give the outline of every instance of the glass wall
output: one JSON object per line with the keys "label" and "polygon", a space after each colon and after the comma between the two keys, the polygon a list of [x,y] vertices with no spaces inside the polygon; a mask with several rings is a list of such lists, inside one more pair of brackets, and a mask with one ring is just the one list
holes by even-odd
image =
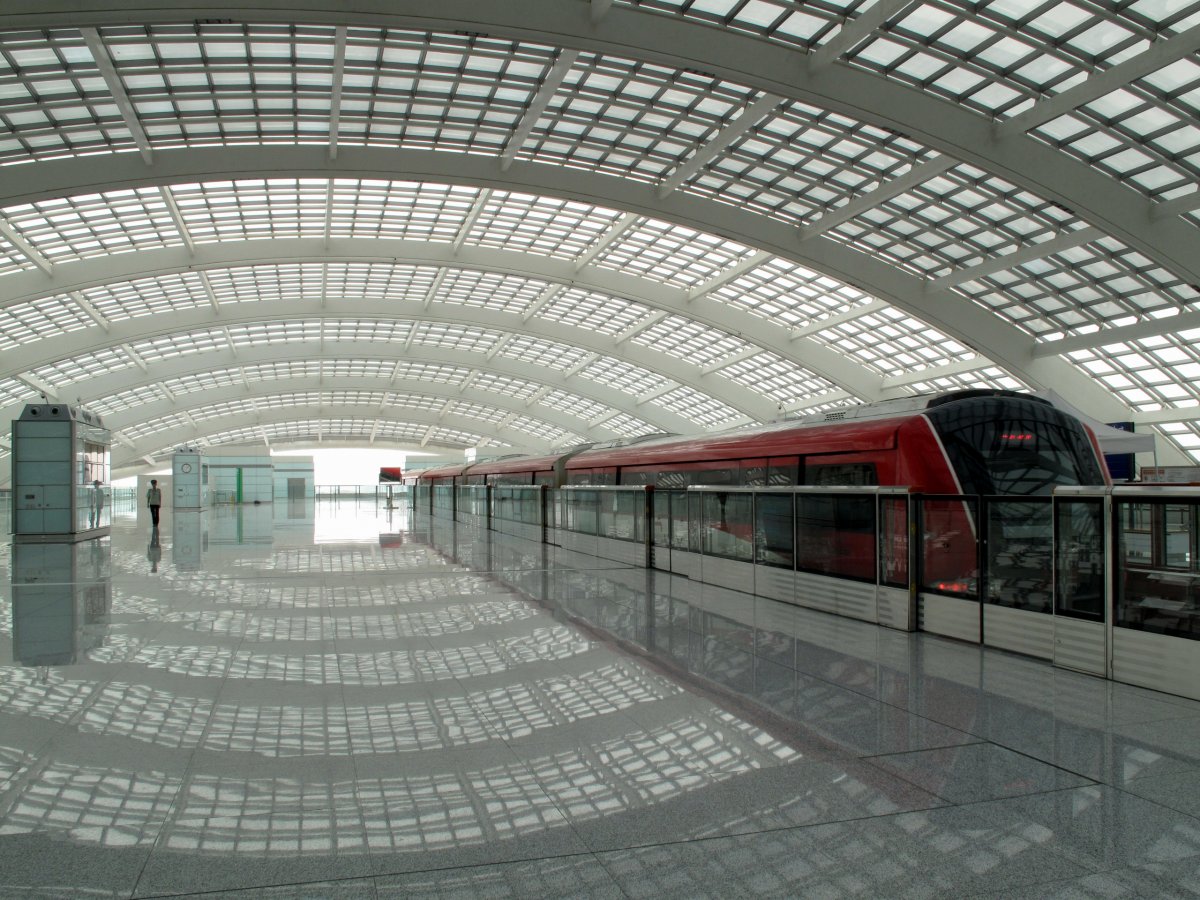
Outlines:
{"label": "glass wall", "polygon": [[909,585],[909,498],[905,496],[885,496],[880,497],[880,556],[881,564],[880,575],[881,583],[890,586],[908,589]]}
{"label": "glass wall", "polygon": [[958,498],[922,498],[919,507],[922,538],[921,555],[922,567],[920,588],[924,591],[978,599],[978,580],[979,568],[976,524],[979,520],[977,499]]}
{"label": "glass wall", "polygon": [[1116,505],[1119,575],[1117,582],[1115,622],[1118,626],[1193,639],[1200,638],[1200,569],[1197,565],[1198,551],[1200,504],[1196,501],[1162,500],[1122,500]]}
{"label": "glass wall", "polygon": [[987,503],[987,603],[1049,614],[1052,607],[1052,512],[1049,497],[1013,501],[990,498]]}
{"label": "glass wall", "polygon": [[796,496],[796,557],[798,570],[859,580],[875,581],[876,576],[876,538],[875,497],[870,495],[803,493]]}
{"label": "glass wall", "polygon": [[763,492],[755,495],[755,527],[754,560],[757,564],[789,569],[795,567],[794,496],[790,493],[773,493]]}
{"label": "glass wall", "polygon": [[1056,551],[1055,567],[1056,573],[1056,614],[1098,621],[1104,620],[1105,578],[1104,503],[1099,499],[1060,500],[1055,507]]}

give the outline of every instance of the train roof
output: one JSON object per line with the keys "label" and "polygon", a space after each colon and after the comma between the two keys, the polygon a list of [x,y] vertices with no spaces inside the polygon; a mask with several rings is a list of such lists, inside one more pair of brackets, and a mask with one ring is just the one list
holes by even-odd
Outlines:
{"label": "train roof", "polygon": [[895,432],[902,422],[927,410],[957,401],[999,397],[1020,399],[1050,405],[1044,399],[1012,391],[981,389],[920,395],[824,412],[796,419],[686,437],[672,436],[646,441],[634,447],[598,448],[578,454],[567,463],[567,469],[636,465],[647,451],[654,451],[655,462],[677,462],[739,458],[797,455],[795,440],[798,433],[813,431],[813,436],[821,435],[820,453],[853,452],[894,447]]}

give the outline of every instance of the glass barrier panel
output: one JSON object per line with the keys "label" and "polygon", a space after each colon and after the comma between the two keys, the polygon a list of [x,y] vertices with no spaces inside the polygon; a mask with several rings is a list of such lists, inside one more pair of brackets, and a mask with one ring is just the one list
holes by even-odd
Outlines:
{"label": "glass barrier panel", "polygon": [[875,495],[819,494],[802,493],[797,495],[796,510],[796,558],[798,570],[874,582],[876,577]]}
{"label": "glass barrier panel", "polygon": [[674,549],[685,551],[689,549],[689,541],[688,534],[689,530],[688,507],[689,500],[688,495],[685,491],[671,491],[665,493],[670,499],[670,546]]}
{"label": "glass barrier panel", "polygon": [[1055,614],[1100,621],[1104,619],[1105,588],[1104,577],[1104,542],[1103,501],[1096,499],[1060,500],[1055,504],[1055,568],[1056,572],[1055,595]]}
{"label": "glass barrier panel", "polygon": [[881,583],[890,586],[908,589],[909,585],[909,550],[908,497],[883,496],[880,501],[881,522],[880,533]]}
{"label": "glass barrier panel", "polygon": [[1117,500],[1118,556],[1121,566],[1117,580],[1115,624],[1122,627],[1200,640],[1200,574],[1197,570],[1195,548],[1198,508],[1196,504]]}
{"label": "glass barrier panel", "polygon": [[753,499],[750,493],[729,493],[721,491],[700,492],[703,498],[703,517],[702,552],[708,555],[747,561],[752,559],[753,520],[752,515]]}
{"label": "glass barrier panel", "polygon": [[592,535],[597,534],[598,504],[598,491],[574,490],[568,493],[568,530],[578,533]]}
{"label": "glass barrier panel", "polygon": [[617,494],[613,492],[598,492],[599,497],[598,512],[598,535],[605,537],[616,537],[616,502]]}
{"label": "glass barrier panel", "polygon": [[979,568],[976,524],[978,520],[978,502],[970,498],[957,499],[925,498],[919,505],[921,528],[921,590],[979,600],[978,581]]}
{"label": "glass barrier panel", "polygon": [[760,493],[755,496],[755,520],[754,561],[759,564],[793,570],[795,563],[794,518],[794,498],[793,494]]}
{"label": "glass barrier panel", "polygon": [[991,604],[1049,614],[1052,606],[1052,511],[1049,497],[1012,500],[987,499],[986,506],[988,527],[987,558],[987,602]]}
{"label": "glass barrier panel", "polygon": [[644,539],[644,524],[645,494],[641,491],[622,491],[614,493],[614,530],[611,536],[628,541],[639,541]]}
{"label": "glass barrier panel", "polygon": [[651,494],[651,541],[656,547],[670,547],[671,523],[671,493],[664,491],[656,491]]}

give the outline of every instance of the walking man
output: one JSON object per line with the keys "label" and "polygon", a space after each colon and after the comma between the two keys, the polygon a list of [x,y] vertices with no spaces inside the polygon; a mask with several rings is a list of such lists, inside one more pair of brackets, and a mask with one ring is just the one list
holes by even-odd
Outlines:
{"label": "walking man", "polygon": [[159,489],[157,480],[152,479],[150,483],[150,487],[147,492],[147,505],[150,511],[152,520],[152,527],[156,529],[159,524],[160,509],[162,501],[161,489]]}

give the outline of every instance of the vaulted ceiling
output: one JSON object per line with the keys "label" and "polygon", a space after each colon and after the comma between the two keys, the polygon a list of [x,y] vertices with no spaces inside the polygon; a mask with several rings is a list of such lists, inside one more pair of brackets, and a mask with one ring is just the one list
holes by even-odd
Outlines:
{"label": "vaulted ceiling", "polygon": [[[693,432],[932,390],[985,386],[1055,390],[1095,417],[1159,430],[1167,462],[1200,457],[1200,239],[1200,3],[948,2],[749,0],[377,0],[111,5],[12,0],[0,7],[0,419],[43,395],[96,410],[113,430],[117,474],[161,462],[177,445],[380,446],[411,450],[513,452],[662,431]],[[0,482],[8,479],[7,438],[0,442]]]}

